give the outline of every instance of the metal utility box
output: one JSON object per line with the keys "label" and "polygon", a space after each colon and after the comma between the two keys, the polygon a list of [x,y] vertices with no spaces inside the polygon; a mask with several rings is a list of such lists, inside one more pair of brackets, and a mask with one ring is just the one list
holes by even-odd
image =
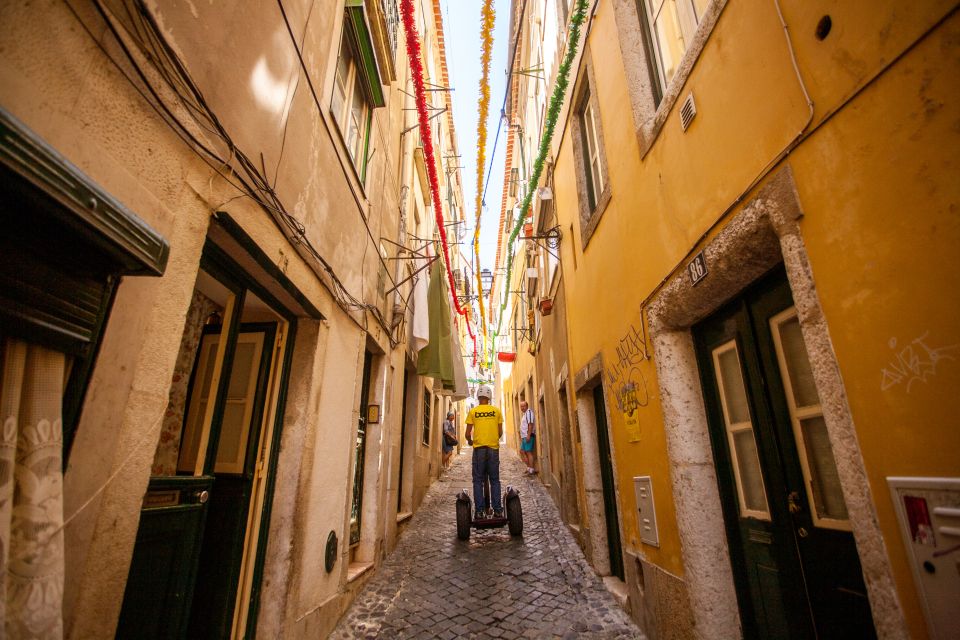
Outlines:
{"label": "metal utility box", "polygon": [[957,612],[960,605],[960,478],[889,477],[887,478],[910,564],[913,572],[926,618],[930,635],[935,640],[960,640],[960,625],[957,618]]}
{"label": "metal utility box", "polygon": [[635,487],[636,503],[639,514],[639,527],[642,542],[659,548],[659,536],[657,526],[654,499],[652,489],[652,480],[650,476],[639,476],[633,478]]}

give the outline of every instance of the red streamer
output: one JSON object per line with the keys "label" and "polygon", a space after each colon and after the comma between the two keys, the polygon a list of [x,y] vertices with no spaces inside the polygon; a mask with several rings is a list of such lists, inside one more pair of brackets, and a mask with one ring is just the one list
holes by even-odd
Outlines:
{"label": "red streamer", "polygon": [[425,93],[424,76],[419,35],[415,23],[413,0],[400,0],[400,10],[404,27],[408,60],[412,75],[415,99],[433,203],[436,222],[438,227],[447,277],[454,308],[458,314],[464,316],[469,335],[473,341],[473,351],[472,362],[475,367],[477,355],[476,338],[471,326],[468,312],[461,306],[456,295],[456,288],[453,276],[441,203],[431,129],[427,112]]}

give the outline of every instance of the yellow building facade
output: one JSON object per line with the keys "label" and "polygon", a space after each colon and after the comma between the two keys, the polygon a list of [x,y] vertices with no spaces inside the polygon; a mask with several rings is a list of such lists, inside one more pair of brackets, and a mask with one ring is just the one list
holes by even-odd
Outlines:
{"label": "yellow building facade", "polygon": [[[558,376],[541,344],[539,369],[568,400],[548,398],[573,426],[575,472],[554,495],[576,495],[577,522],[568,519],[593,565],[651,637],[836,637],[835,632],[911,638],[936,637],[945,620],[917,563],[917,528],[946,523],[896,515],[905,508],[897,478],[914,478],[926,504],[956,508],[956,490],[925,494],[937,481],[960,477],[960,437],[948,397],[960,382],[960,277],[952,266],[960,240],[957,107],[960,18],[953,2],[875,3],[602,0],[592,2],[543,180],[553,198],[536,200],[533,216],[540,234],[545,201],[562,234],[559,250],[569,376]],[[512,398],[535,366],[519,357],[503,387]],[[552,89],[550,56],[523,46],[515,69],[546,60],[545,89]],[[556,7],[558,30],[540,39],[564,41],[567,2]],[[559,424],[544,424],[555,438],[564,432]]]}

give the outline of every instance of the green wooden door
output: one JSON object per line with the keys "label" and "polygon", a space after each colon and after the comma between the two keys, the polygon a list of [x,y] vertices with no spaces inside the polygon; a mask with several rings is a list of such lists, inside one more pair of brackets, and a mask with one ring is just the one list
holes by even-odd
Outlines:
{"label": "green wooden door", "polygon": [[617,497],[606,418],[606,412],[602,384],[593,389],[594,406],[596,419],[598,451],[602,483],[608,547],[611,571],[611,575],[624,579],[624,572],[617,506]]}
{"label": "green wooden door", "polygon": [[142,511],[122,609],[116,634],[117,638],[143,638],[172,639],[186,637],[187,627],[202,533],[206,514],[206,498],[200,497],[212,487],[213,478],[209,476],[195,477],[159,477],[151,480]]}
{"label": "green wooden door", "polygon": [[204,531],[188,630],[189,638],[228,638],[231,633],[252,492],[258,464],[257,452],[266,399],[276,327],[274,323],[241,324],[228,389],[227,402],[220,428],[207,523]]}
{"label": "green wooden door", "polygon": [[[206,326],[198,350],[186,404],[183,433],[177,466],[179,475],[152,477],[145,500],[116,636],[122,638],[230,638],[248,518],[251,489],[255,478],[258,446],[270,373],[276,324],[242,324],[234,337],[224,340],[219,325]],[[214,376],[216,357],[224,341],[227,345],[222,367],[231,372],[216,386]],[[206,405],[216,401],[211,428],[203,429]],[[206,456],[202,459],[202,441],[205,434],[210,438]],[[202,467],[202,475],[189,475]]]}
{"label": "green wooden door", "polygon": [[818,396],[795,308],[783,270],[779,268],[694,329],[694,334],[726,527],[745,636],[753,638],[875,638],[869,604]]}
{"label": "green wooden door", "polygon": [[355,461],[350,523],[350,544],[357,544],[360,539],[363,497],[363,490],[367,420],[367,410],[372,360],[372,355],[368,350],[365,354],[362,377],[358,427],[355,445]]}

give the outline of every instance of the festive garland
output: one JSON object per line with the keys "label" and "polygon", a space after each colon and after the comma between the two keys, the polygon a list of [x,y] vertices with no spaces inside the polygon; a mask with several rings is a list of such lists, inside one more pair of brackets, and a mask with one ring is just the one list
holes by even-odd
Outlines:
{"label": "festive garland", "polygon": [[520,214],[509,236],[507,248],[508,261],[503,296],[500,307],[496,330],[493,335],[494,341],[500,334],[503,316],[508,298],[514,257],[514,244],[529,213],[532,197],[541,177],[561,108],[562,108],[569,79],[569,73],[576,55],[580,36],[580,27],[586,18],[589,0],[578,0],[570,20],[570,28],[566,53],[558,69],[556,82],[551,96],[538,151],[528,183],[529,188],[522,202]]}
{"label": "festive garland", "polygon": [[477,150],[476,217],[474,239],[474,249],[476,265],[475,273],[477,284],[479,311],[483,340],[480,344],[486,354],[487,328],[486,315],[484,309],[482,280],[481,280],[479,239],[483,201],[483,189],[485,165],[485,152],[487,136],[487,121],[490,97],[489,74],[493,40],[492,34],[495,22],[495,14],[492,0],[484,0],[481,12],[482,21],[481,34],[481,65],[482,73],[479,85],[480,94],[478,103]]}
{"label": "festive garland", "polygon": [[476,365],[477,351],[476,337],[470,324],[468,311],[463,308],[457,298],[446,234],[438,183],[438,178],[431,129],[426,105],[423,64],[421,58],[420,40],[415,21],[413,0],[401,0],[400,7],[404,29],[407,53],[414,87],[415,101],[434,208],[435,217],[440,237],[440,242],[451,296],[454,308],[458,314],[464,316],[469,335],[473,341],[473,364]]}

